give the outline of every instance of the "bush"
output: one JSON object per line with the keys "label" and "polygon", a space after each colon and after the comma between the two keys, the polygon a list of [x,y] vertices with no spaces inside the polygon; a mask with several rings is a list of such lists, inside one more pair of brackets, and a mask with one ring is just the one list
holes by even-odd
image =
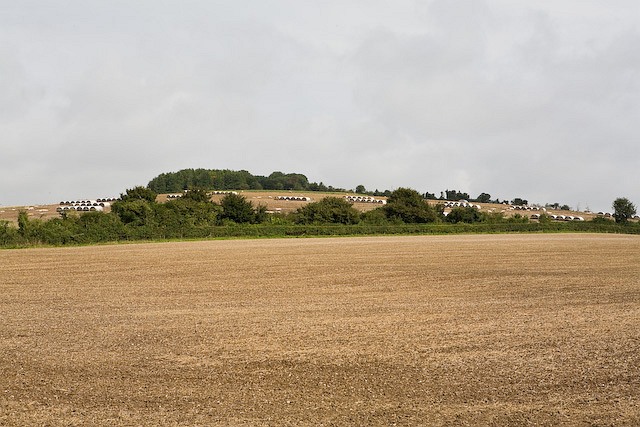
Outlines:
{"label": "bush", "polygon": [[601,216],[597,216],[599,217],[595,217],[589,221],[588,222],[595,224],[612,224],[612,221],[609,219],[605,218]]}
{"label": "bush", "polygon": [[438,219],[438,215],[435,209],[428,205],[421,195],[417,191],[406,188],[399,188],[392,192],[388,199],[386,204],[383,209],[387,218],[392,221],[400,221],[406,223],[425,223],[436,222]]}
{"label": "bush", "polygon": [[77,220],[76,236],[73,238],[79,243],[90,243],[101,242],[118,241],[126,237],[126,231],[124,225],[115,214],[100,212],[88,212],[80,215]]}
{"label": "bush", "polygon": [[[381,206],[372,210],[365,212],[361,214],[361,223],[368,225],[386,225],[392,223],[387,217],[385,212]],[[396,223],[401,223],[401,221],[396,221]]]}
{"label": "bush", "polygon": [[254,210],[253,204],[244,197],[240,195],[229,193],[223,197],[220,203],[222,210],[221,219],[232,221],[239,224],[248,223],[253,223],[262,222],[266,215],[266,208],[261,206]]}
{"label": "bush", "polygon": [[295,222],[298,224],[321,224],[325,223],[340,224],[357,224],[360,220],[360,214],[349,202],[342,198],[334,197],[326,197],[317,202],[310,203],[298,209],[295,214]]}
{"label": "bush", "polygon": [[145,225],[149,224],[151,222],[153,215],[155,202],[152,203],[145,199],[135,199],[131,199],[116,201],[112,206],[112,212],[116,214],[124,224],[130,224],[134,226]]}
{"label": "bush", "polygon": [[445,222],[456,223],[462,222],[467,223],[472,223],[484,221],[485,217],[479,210],[473,207],[454,207],[450,212],[445,218]]}
{"label": "bush", "polygon": [[19,245],[20,240],[20,236],[17,229],[14,227],[10,226],[9,222],[5,221],[0,221],[0,246],[6,247]]}
{"label": "bush", "polygon": [[192,200],[196,202],[208,202],[212,200],[208,192],[202,188],[196,187],[188,190],[181,198],[184,199]]}
{"label": "bush", "polygon": [[636,208],[634,204],[626,198],[618,198],[613,202],[614,216],[616,223],[627,223],[636,213]]}
{"label": "bush", "polygon": [[516,214],[506,219],[506,222],[513,223],[521,223],[525,224],[530,222],[528,216],[524,216],[518,213],[516,213]]}
{"label": "bush", "polygon": [[154,229],[150,230],[163,238],[180,238],[189,236],[194,228],[216,226],[221,220],[222,207],[210,201],[199,201],[189,198],[179,198],[168,202],[164,204],[156,204],[154,207],[154,220],[152,224]]}
{"label": "bush", "polygon": [[57,246],[64,245],[76,242],[74,237],[77,233],[75,223],[78,217],[75,216],[71,217],[50,219],[44,223],[39,237],[42,243],[44,243]]}
{"label": "bush", "polygon": [[142,200],[146,201],[150,203],[155,203],[157,195],[154,191],[146,187],[138,186],[131,189],[127,189],[125,193],[120,195],[120,200],[125,202],[130,201],[138,200]]}

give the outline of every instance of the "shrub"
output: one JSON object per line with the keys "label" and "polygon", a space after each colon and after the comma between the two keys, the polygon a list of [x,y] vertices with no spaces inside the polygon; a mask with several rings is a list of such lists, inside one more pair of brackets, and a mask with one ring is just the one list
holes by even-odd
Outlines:
{"label": "shrub", "polygon": [[260,207],[256,210],[254,209],[253,204],[244,197],[240,195],[229,193],[221,200],[222,211],[221,218],[224,220],[232,221],[239,224],[246,223],[254,223],[263,221],[266,214],[266,208]]}
{"label": "shrub", "polygon": [[451,210],[449,214],[445,218],[445,222],[456,223],[462,222],[467,223],[472,223],[484,221],[485,217],[478,209],[471,207],[456,207]]}
{"label": "shrub", "polygon": [[636,213],[636,208],[634,204],[626,198],[618,198],[613,202],[614,216],[616,223],[627,223]]}
{"label": "shrub", "polygon": [[9,222],[5,221],[0,221],[0,245],[5,247],[10,246],[14,246],[19,243],[20,237],[18,231],[15,227],[10,226]]}
{"label": "shrub", "polygon": [[138,186],[131,189],[127,189],[125,193],[120,195],[120,200],[125,202],[129,201],[142,200],[146,201],[150,203],[155,203],[157,195],[154,191],[146,187]]}
{"label": "shrub", "polygon": [[384,225],[392,223],[387,217],[385,212],[383,208],[379,207],[378,208],[365,212],[361,214],[361,220],[363,224],[372,225]]}
{"label": "shrub", "polygon": [[399,188],[392,192],[387,201],[387,204],[383,207],[386,217],[391,220],[398,220],[407,223],[423,223],[436,222],[438,219],[438,215],[435,209],[428,205],[419,193],[413,189],[403,188]]}
{"label": "shrub", "polygon": [[328,223],[337,224],[357,224],[360,220],[360,214],[349,202],[342,198],[334,197],[326,197],[317,202],[310,203],[298,209],[295,214],[295,223],[300,224]]}

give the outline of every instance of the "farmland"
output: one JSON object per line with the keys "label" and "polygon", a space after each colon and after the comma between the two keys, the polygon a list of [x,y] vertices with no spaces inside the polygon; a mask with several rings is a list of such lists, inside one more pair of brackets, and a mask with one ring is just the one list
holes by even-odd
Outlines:
{"label": "farmland", "polygon": [[[299,196],[308,197],[311,202],[319,201],[326,197],[343,197],[347,195],[356,195],[354,193],[319,192],[311,191],[263,191],[247,190],[237,192],[255,206],[262,205],[266,207],[269,212],[280,213],[290,213],[310,203],[305,201],[279,200],[277,196]],[[0,221],[8,221],[16,225],[18,214],[21,210],[26,211],[29,218],[46,220],[60,217],[56,209],[59,204],[35,204],[26,206],[0,206]],[[483,212],[502,212],[506,218],[516,214],[527,215],[527,212],[517,211],[505,205],[492,203],[477,203]],[[597,216],[592,213],[577,211],[558,210],[549,210],[550,213],[578,216],[582,216],[587,220],[592,219]],[[379,207],[379,204],[367,203],[353,203],[354,208],[361,212],[366,212]],[[163,203],[169,200],[168,194],[159,194],[157,198],[158,202]],[[212,195],[211,200],[217,203],[223,198],[223,194]],[[444,201],[438,200],[429,200],[428,203],[433,206]],[[540,209],[528,213],[544,213]],[[104,212],[109,212],[111,208],[106,208]],[[387,197],[378,197],[383,201]]]}
{"label": "farmland", "polygon": [[255,425],[640,425],[640,238],[627,235],[562,234],[558,235],[496,235],[237,240],[10,250],[0,251],[0,425]]}

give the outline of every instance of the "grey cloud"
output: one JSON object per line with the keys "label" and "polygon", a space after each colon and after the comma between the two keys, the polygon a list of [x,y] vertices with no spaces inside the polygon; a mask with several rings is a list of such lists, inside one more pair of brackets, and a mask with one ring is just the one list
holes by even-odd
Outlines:
{"label": "grey cloud", "polygon": [[[431,192],[454,188],[476,195],[485,190],[500,198],[520,196],[539,202],[555,201],[606,206],[620,193],[640,203],[638,189],[624,179],[638,168],[637,126],[638,120],[638,32],[632,27],[640,16],[636,3],[616,0],[609,5],[566,0],[553,2],[453,1],[329,1],[314,5],[296,1],[186,2],[52,2],[26,0],[4,4],[0,16],[0,131],[3,135],[0,162],[0,203],[26,203],[117,192],[147,181],[158,173],[188,167],[246,169],[263,175],[275,170],[305,172],[311,179],[342,187],[392,188],[404,185]],[[73,172],[59,169],[65,163],[74,164]]]}
{"label": "grey cloud", "polygon": [[[493,179],[486,182],[486,191],[506,189],[512,193],[543,193],[536,188],[564,188],[559,196],[568,197],[573,193],[593,193],[580,187],[599,188],[591,171],[598,169],[616,173],[619,166],[631,168],[638,165],[637,156],[628,156],[638,150],[628,146],[637,125],[637,108],[627,101],[637,95],[637,51],[631,52],[636,35],[632,33],[623,34],[610,44],[592,48],[588,54],[566,55],[549,17],[536,11],[530,15],[531,36],[510,46],[501,57],[491,57],[486,53],[494,50],[491,37],[484,37],[488,27],[495,33],[501,31],[490,14],[474,14],[473,19],[486,20],[485,25],[450,25],[455,19],[450,8],[443,14],[435,10],[432,22],[436,29],[421,35],[403,36],[387,31],[378,32],[362,45],[354,58],[354,65],[360,73],[356,86],[357,98],[362,109],[390,128],[409,135],[408,141],[420,144],[442,146],[440,150],[429,150],[451,171],[463,164],[471,177],[482,175],[483,168],[495,167],[497,171],[515,169],[519,174],[495,173]],[[449,43],[444,35],[452,28],[458,30],[457,39],[470,43]],[[440,181],[441,169],[424,175],[427,181]],[[541,172],[556,178],[527,180]],[[464,24],[470,20],[465,12],[458,22]],[[457,181],[454,177],[452,184],[463,184],[464,179]],[[577,177],[572,184],[564,177]],[[482,190],[471,183],[476,192]]]}

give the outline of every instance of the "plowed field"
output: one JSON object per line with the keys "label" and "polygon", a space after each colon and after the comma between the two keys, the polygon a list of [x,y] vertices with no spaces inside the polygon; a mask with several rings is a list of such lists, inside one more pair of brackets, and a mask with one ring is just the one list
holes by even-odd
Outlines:
{"label": "plowed field", "polygon": [[640,240],[637,236],[581,235],[497,235],[300,239],[193,242],[0,251],[0,426],[181,425],[236,425],[267,426],[298,425],[581,425],[640,425]]}

